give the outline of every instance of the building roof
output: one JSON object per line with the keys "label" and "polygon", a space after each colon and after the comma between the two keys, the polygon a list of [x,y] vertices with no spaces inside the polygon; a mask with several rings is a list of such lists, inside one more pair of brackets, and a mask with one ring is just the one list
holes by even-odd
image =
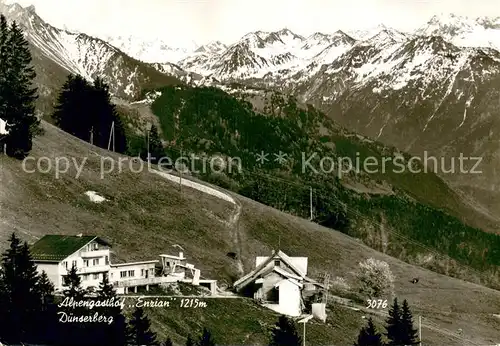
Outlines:
{"label": "building roof", "polygon": [[45,235],[32,246],[30,250],[33,260],[38,261],[60,262],[83,247],[90,242],[94,240],[104,245],[109,245],[107,242],[95,236],[82,236],[54,235]]}
{"label": "building roof", "polygon": [[292,262],[290,257],[280,250],[274,251],[272,255],[264,261],[252,271],[235,282],[233,285],[236,289],[240,289],[244,287],[254,280],[256,280],[270,262],[278,258],[282,260],[294,273],[295,275],[286,271],[282,270],[278,273],[284,275],[285,272],[289,278],[291,274],[295,278],[299,280],[303,280],[309,282],[315,283],[315,281],[307,277],[303,271],[298,268]]}

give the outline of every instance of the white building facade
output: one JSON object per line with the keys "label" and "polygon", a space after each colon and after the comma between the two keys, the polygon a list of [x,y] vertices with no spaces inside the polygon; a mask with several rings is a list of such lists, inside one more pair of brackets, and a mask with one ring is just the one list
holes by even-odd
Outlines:
{"label": "white building facade", "polygon": [[144,287],[147,291],[151,285],[158,285],[182,281],[194,285],[207,287],[212,294],[216,294],[217,280],[200,279],[200,270],[187,262],[181,251],[178,256],[172,255],[160,255],[163,270],[160,276],[156,276],[156,266],[160,261],[156,260],[141,261],[124,263],[110,263],[110,244],[97,236],[84,236],[46,235],[36,242],[31,248],[31,254],[39,272],[45,271],[49,279],[54,285],[56,291],[64,290],[64,278],[75,265],[77,273],[81,278],[81,284],[84,289],[92,288],[97,289],[105,276],[115,288],[118,294],[127,294],[131,288],[137,293],[138,287]]}
{"label": "white building facade", "polygon": [[105,274],[114,286],[118,288],[116,293],[123,293],[126,284],[133,286],[133,280],[155,278],[155,265],[158,261],[148,261],[114,264],[110,263],[110,245],[100,238],[93,236],[82,236],[46,235],[33,245],[31,251],[33,259],[39,272],[45,271],[49,279],[54,285],[56,290],[62,290],[64,286],[64,278],[75,265],[77,273],[81,278],[82,287],[86,289],[91,287],[98,288]]}
{"label": "white building facade", "polygon": [[308,257],[290,257],[283,252],[279,250],[273,252],[272,256],[262,256],[256,257],[255,269],[235,282],[233,286],[236,292],[253,298],[264,306],[277,312],[283,314],[290,316],[301,316],[305,310],[305,298],[320,292],[323,286],[307,276]]}

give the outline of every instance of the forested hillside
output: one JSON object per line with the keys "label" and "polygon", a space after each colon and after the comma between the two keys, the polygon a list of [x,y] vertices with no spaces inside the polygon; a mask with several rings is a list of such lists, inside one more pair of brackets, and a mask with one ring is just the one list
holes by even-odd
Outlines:
{"label": "forested hillside", "polygon": [[[312,107],[301,108],[294,99],[274,94],[266,99],[265,112],[255,112],[251,103],[214,88],[166,87],[152,105],[153,112],[159,117],[164,138],[167,142],[166,153],[171,159],[192,154],[202,157],[221,156],[227,162],[234,163],[236,158],[241,159],[241,170],[233,168],[230,173],[228,167],[221,173],[201,169],[200,163],[192,163],[199,176],[206,180],[278,209],[306,218],[310,216],[311,189],[314,221],[358,238],[369,245],[386,253],[449,275],[468,278],[480,276],[491,285],[499,286],[498,267],[500,263],[500,237],[469,225],[475,223],[470,210],[464,218],[466,208],[455,193],[434,173],[413,173],[397,165],[395,160],[386,162],[385,171],[368,170],[361,163],[359,172],[347,169],[347,160],[339,171],[338,158],[350,158],[354,164],[357,158],[363,162],[371,157],[381,163],[384,157],[398,158],[406,164],[411,156],[366,138],[349,133]],[[268,153],[266,160],[259,160],[259,154]],[[282,152],[281,160],[275,156]],[[145,151],[145,147],[134,150]]]}

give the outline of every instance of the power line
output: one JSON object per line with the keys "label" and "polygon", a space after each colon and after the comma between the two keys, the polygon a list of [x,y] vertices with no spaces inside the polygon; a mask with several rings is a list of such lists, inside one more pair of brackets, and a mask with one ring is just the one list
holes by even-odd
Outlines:
{"label": "power line", "polygon": [[[466,269],[481,277],[485,275],[484,274],[473,268],[456,260],[449,256],[414,240],[403,234],[395,230],[391,227],[387,225],[382,225],[381,223],[367,217],[351,207],[337,199],[336,201],[332,195],[327,196],[321,193],[316,192],[316,196],[322,197],[334,204],[342,207],[349,211],[352,214],[373,225],[384,227],[386,231],[394,236],[407,242],[434,255],[447,260],[452,261],[459,267],[463,269]],[[244,173],[247,175],[259,177],[264,177],[270,180],[277,181],[290,186],[294,186],[301,189],[307,189],[312,190],[312,187],[295,182],[288,179],[282,178],[264,173],[252,172],[248,171]],[[179,150],[175,148],[170,148],[175,152],[179,152]]]}

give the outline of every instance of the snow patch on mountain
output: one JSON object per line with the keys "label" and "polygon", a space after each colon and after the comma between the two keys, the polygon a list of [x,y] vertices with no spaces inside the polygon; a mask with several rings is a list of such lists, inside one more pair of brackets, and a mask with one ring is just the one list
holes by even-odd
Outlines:
{"label": "snow patch on mountain", "polygon": [[440,36],[446,40],[458,46],[467,47],[489,47],[500,51],[500,18],[487,18],[485,17],[473,18],[451,14],[440,14],[432,17],[424,26],[417,30],[416,34],[428,36]]}
{"label": "snow patch on mountain", "polygon": [[190,55],[198,49],[198,45],[194,42],[183,47],[175,47],[160,39],[154,39],[152,40],[137,36],[115,36],[117,37],[107,36],[101,38],[129,55],[141,61],[149,63],[175,63]]}

